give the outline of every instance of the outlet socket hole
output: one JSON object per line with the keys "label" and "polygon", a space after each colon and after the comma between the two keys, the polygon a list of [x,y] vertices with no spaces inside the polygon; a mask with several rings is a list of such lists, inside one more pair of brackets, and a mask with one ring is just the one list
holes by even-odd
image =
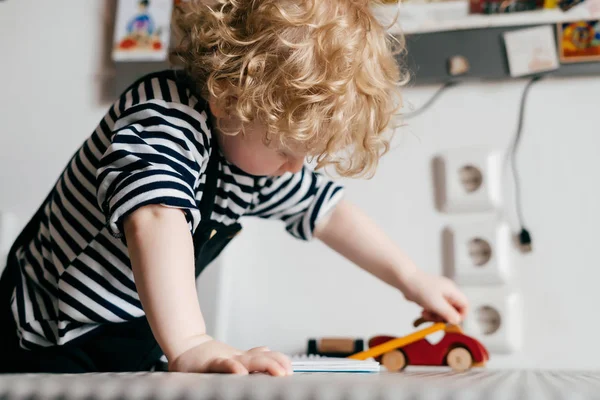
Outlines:
{"label": "outlet socket hole", "polygon": [[460,180],[464,188],[467,193],[472,193],[478,190],[481,186],[483,182],[483,176],[480,170],[474,166],[470,165],[467,165],[460,168],[459,173]]}
{"label": "outlet socket hole", "polygon": [[481,333],[485,335],[491,335],[497,332],[501,325],[501,317],[499,312],[494,308],[490,306],[481,306],[476,311],[476,320],[479,327]]}
{"label": "outlet socket hole", "polygon": [[469,255],[474,265],[480,267],[485,266],[490,260],[492,256],[492,248],[490,244],[485,240],[480,238],[475,238],[470,240],[468,244],[468,249]]}

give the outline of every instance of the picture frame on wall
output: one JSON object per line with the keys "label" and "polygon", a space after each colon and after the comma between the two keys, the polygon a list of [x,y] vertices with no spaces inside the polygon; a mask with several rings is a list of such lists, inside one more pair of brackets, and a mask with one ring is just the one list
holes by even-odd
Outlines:
{"label": "picture frame on wall", "polygon": [[163,61],[167,59],[170,37],[170,25],[173,8],[173,0],[119,0],[116,17],[112,55],[113,60],[118,62],[129,61]]}
{"label": "picture frame on wall", "polygon": [[584,20],[572,22],[557,23],[557,35],[559,50],[559,56],[561,63],[575,63],[600,61],[600,19],[594,19],[590,20]]}

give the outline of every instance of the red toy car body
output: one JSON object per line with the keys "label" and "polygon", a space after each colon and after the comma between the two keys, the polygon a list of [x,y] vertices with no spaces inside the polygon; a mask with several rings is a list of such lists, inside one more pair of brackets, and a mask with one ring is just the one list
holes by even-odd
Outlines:
{"label": "red toy car body", "polygon": [[[477,340],[463,333],[460,327],[447,325],[444,331],[444,337],[437,343],[433,344],[425,337],[395,349],[403,354],[404,358],[398,369],[402,369],[408,365],[421,366],[444,366],[449,365],[456,369],[454,365],[456,361],[448,361],[448,357],[452,350],[460,348],[466,350],[468,353],[459,350],[452,353],[457,357],[468,358],[458,362],[468,368],[483,366],[489,359],[489,354],[483,345]],[[369,349],[397,338],[392,336],[377,336],[370,339],[368,343]],[[385,365],[385,360],[381,361],[387,354],[383,354],[375,358],[375,359]]]}

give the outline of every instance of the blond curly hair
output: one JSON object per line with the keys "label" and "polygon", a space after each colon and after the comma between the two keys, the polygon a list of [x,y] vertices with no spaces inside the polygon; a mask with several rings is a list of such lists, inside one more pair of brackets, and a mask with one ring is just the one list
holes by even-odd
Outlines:
{"label": "blond curly hair", "polygon": [[178,5],[174,14],[174,32],[177,43],[172,52],[174,58],[197,84],[197,90],[206,98],[212,97],[220,104],[230,104],[231,98],[236,98],[234,110],[242,123],[259,121],[267,126],[266,143],[277,141],[284,148],[301,148],[316,161],[317,169],[333,165],[339,174],[347,177],[373,175],[380,157],[389,149],[388,127],[401,103],[399,88],[408,78],[400,69],[397,56],[404,48],[402,38],[390,36],[372,13],[370,0],[215,0],[211,2],[191,0]]}

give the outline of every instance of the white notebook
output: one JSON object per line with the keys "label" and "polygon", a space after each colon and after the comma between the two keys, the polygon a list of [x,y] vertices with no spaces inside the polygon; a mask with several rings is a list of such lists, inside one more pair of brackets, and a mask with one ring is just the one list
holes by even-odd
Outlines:
{"label": "white notebook", "polygon": [[380,372],[380,365],[377,361],[367,360],[363,361],[346,358],[337,358],[301,355],[291,357],[293,372],[340,372],[371,373]]}

